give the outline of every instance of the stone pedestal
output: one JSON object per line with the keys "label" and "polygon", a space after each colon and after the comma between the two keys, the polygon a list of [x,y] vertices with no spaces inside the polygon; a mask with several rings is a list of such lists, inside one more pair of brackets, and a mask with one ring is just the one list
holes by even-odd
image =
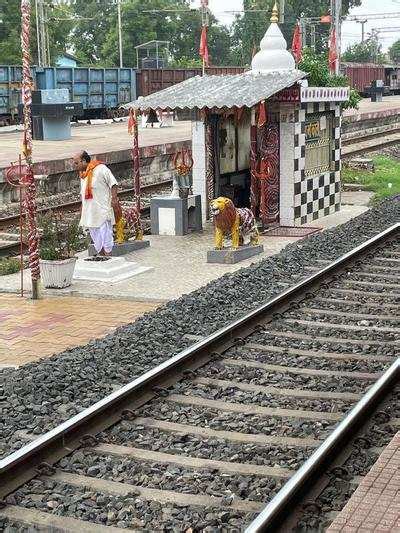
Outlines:
{"label": "stone pedestal", "polygon": [[163,197],[153,197],[151,200],[151,226],[152,234],[157,235],[166,235],[179,236],[188,234],[191,231],[202,231],[201,199],[201,195],[192,195],[187,198]]}
{"label": "stone pedestal", "polygon": [[250,258],[256,255],[263,253],[264,249],[263,245],[253,246],[242,246],[235,250],[231,249],[213,250],[207,252],[207,263],[234,264],[239,262]]}
{"label": "stone pedestal", "polygon": [[117,257],[102,261],[90,261],[83,259],[79,259],[76,263],[73,279],[76,280],[81,280],[103,282],[118,282],[148,271],[152,270],[152,268],[139,265],[136,263],[127,261],[121,257]]}
{"label": "stone pedestal", "polygon": [[[114,244],[111,256],[114,257],[120,257],[127,254],[146,248],[150,246],[150,242],[144,240],[140,241],[136,240],[134,241],[130,241],[120,244]],[[88,255],[92,256],[96,255],[96,251],[93,244],[90,244],[88,248]]]}

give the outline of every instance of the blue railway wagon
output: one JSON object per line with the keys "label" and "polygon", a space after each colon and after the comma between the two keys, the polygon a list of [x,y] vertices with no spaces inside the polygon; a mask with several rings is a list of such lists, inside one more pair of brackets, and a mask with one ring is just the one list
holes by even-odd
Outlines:
{"label": "blue railway wagon", "polygon": [[[67,88],[70,93],[71,101],[82,102],[86,118],[100,118],[112,116],[119,113],[118,108],[121,104],[137,99],[136,82],[136,69],[124,68],[114,68],[48,67],[42,68],[33,66],[32,73],[35,89],[52,89]],[[21,86],[22,70],[20,66],[0,66],[0,125],[14,122],[18,115],[18,105],[21,100]]]}
{"label": "blue railway wagon", "polygon": [[67,88],[70,93],[71,101],[82,102],[86,117],[104,117],[109,116],[111,110],[117,110],[120,105],[136,99],[136,69],[124,68],[107,68],[57,67],[53,68],[48,67],[40,69],[36,67],[35,71],[36,85],[38,89],[54,89]]}
{"label": "blue railway wagon", "polygon": [[[0,123],[9,123],[18,116],[18,105],[21,99],[21,90],[22,68],[18,66],[0,66]],[[4,117],[3,121],[1,117]]]}

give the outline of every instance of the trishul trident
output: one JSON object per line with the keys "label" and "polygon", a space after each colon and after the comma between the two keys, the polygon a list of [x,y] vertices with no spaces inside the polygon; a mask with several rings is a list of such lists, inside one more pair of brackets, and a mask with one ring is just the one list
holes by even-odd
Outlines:
{"label": "trishul trident", "polygon": [[27,167],[22,162],[21,156],[20,155],[18,163],[11,163],[11,166],[7,169],[5,174],[6,182],[12,187],[18,189],[19,193],[19,202],[20,206],[19,215],[20,247],[20,273],[21,275],[20,286],[21,298],[24,294],[23,272],[24,268],[23,251],[24,253],[23,228],[23,215],[24,217],[23,201],[26,185],[25,180],[27,173]]}

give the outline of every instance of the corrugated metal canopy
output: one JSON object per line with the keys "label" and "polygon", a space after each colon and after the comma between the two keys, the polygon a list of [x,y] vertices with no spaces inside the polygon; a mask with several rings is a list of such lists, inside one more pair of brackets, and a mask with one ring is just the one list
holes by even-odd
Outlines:
{"label": "corrugated metal canopy", "polygon": [[272,71],[261,73],[254,73],[250,71],[236,75],[193,77],[178,84],[148,96],[142,97],[135,101],[121,106],[127,109],[134,108],[142,110],[157,109],[187,109],[247,107],[251,107],[293,84],[306,76],[304,72],[297,70],[288,70],[286,71]]}

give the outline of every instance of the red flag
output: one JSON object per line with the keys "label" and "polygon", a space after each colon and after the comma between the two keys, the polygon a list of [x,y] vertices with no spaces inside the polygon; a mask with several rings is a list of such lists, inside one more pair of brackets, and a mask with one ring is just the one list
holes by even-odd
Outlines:
{"label": "red flag", "polygon": [[207,26],[203,26],[201,36],[199,53],[203,60],[206,66],[210,65],[209,64],[209,55],[207,39]]}
{"label": "red flag", "polygon": [[328,55],[329,68],[332,73],[336,73],[336,68],[338,57],[337,49],[337,45],[336,30],[333,28],[331,33],[329,47],[329,57]]}
{"label": "red flag", "polygon": [[302,33],[299,21],[296,25],[293,37],[292,48],[292,53],[295,59],[297,65],[302,59]]}

